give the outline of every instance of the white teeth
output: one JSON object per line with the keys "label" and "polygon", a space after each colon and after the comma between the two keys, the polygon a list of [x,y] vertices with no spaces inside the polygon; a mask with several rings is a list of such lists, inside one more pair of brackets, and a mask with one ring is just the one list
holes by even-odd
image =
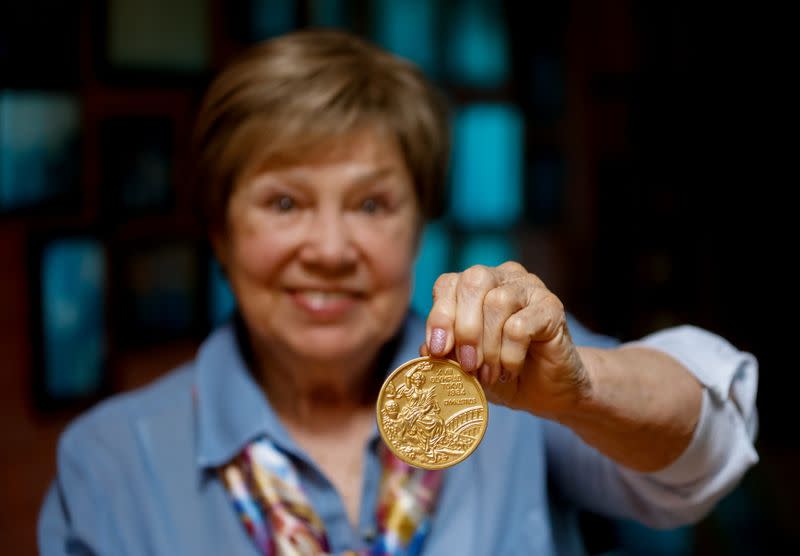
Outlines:
{"label": "white teeth", "polygon": [[335,302],[348,296],[348,294],[343,292],[317,291],[304,291],[301,295],[305,298],[310,306],[315,309],[322,309],[329,303]]}

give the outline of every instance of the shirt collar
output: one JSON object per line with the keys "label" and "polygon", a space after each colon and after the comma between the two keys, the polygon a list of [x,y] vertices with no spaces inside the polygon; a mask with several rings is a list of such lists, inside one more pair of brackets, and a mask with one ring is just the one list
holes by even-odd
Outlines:
{"label": "shirt collar", "polygon": [[[195,362],[196,370],[195,392],[197,436],[198,440],[197,465],[204,468],[220,466],[232,459],[251,441],[266,434],[278,445],[291,452],[300,452],[279,420],[263,392],[248,369],[237,334],[237,325],[232,322],[218,329],[210,335],[200,348]],[[387,350],[381,360],[385,362],[382,372],[386,375],[409,359],[417,357],[418,347],[424,336],[424,322],[411,312],[405,320],[398,333],[387,345]]]}

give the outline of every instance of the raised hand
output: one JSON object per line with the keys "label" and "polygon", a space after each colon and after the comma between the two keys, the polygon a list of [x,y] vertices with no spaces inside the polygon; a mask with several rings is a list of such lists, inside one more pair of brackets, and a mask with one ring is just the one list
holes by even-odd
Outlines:
{"label": "raised hand", "polygon": [[434,304],[427,318],[426,342],[421,351],[437,357],[448,357],[458,360],[465,371],[476,374],[491,401],[544,416],[555,416],[571,407],[585,395],[590,387],[589,376],[568,331],[563,304],[536,275],[530,273],[518,263],[508,262],[496,267],[477,265],[458,273],[442,274],[436,282],[433,290]]}

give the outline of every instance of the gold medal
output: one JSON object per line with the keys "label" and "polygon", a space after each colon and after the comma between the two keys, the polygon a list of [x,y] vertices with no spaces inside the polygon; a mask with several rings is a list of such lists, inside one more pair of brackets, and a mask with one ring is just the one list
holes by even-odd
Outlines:
{"label": "gold medal", "polygon": [[385,381],[378,396],[376,407],[378,427],[384,441],[394,454],[409,464],[426,469],[443,469],[461,462],[473,452],[483,438],[488,423],[488,405],[483,389],[475,377],[464,372],[457,362],[447,359],[420,357],[409,361],[394,370]]}

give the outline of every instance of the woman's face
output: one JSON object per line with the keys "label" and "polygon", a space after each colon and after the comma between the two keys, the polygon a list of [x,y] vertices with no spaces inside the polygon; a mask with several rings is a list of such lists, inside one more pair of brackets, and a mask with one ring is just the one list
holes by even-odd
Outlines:
{"label": "woman's face", "polygon": [[229,199],[226,233],[214,238],[215,249],[226,271],[252,338],[266,349],[327,362],[375,351],[396,332],[407,309],[420,212],[411,178],[395,142],[376,130],[367,129],[332,142],[329,149],[321,148],[304,163],[266,170],[238,183]]}

